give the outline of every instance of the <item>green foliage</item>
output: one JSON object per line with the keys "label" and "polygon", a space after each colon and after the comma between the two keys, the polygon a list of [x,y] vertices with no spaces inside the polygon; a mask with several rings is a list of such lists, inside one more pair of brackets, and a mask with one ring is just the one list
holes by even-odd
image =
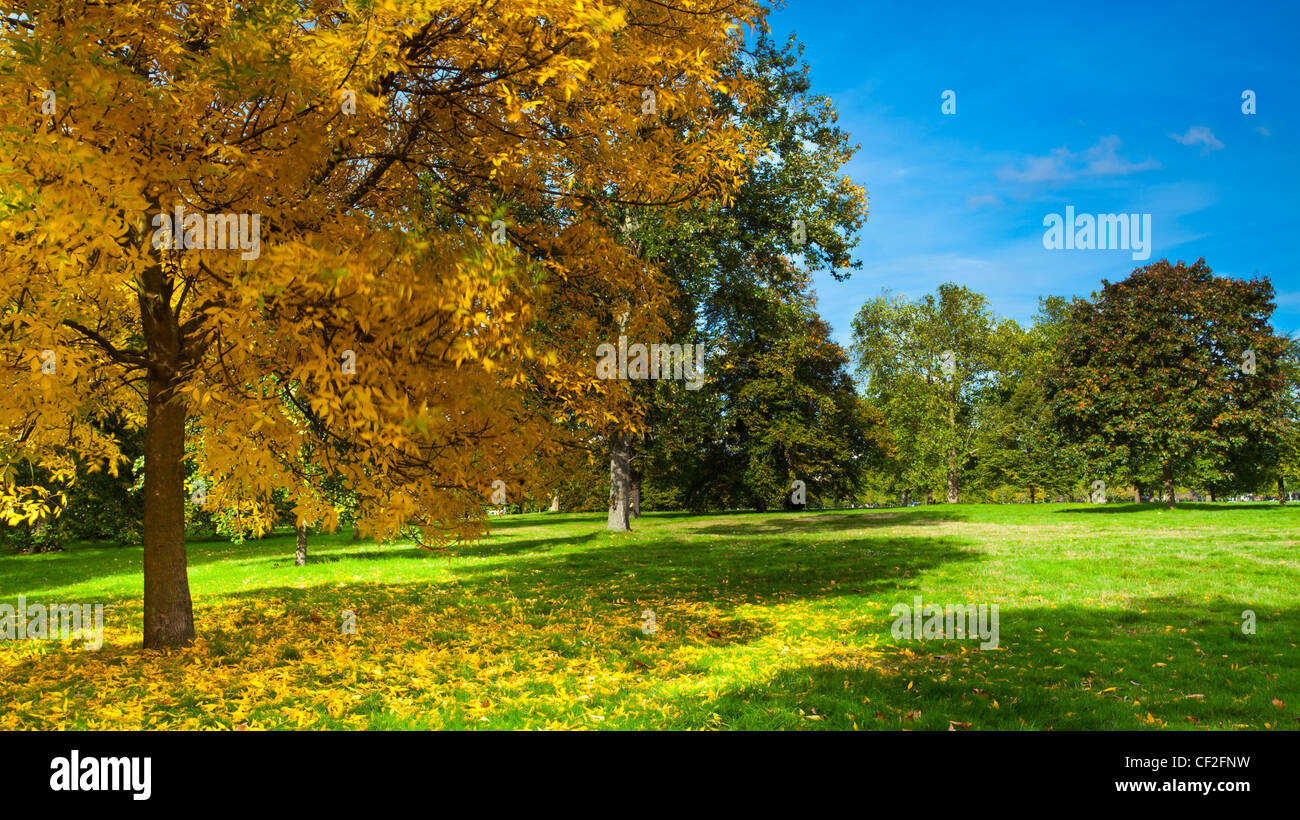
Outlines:
{"label": "green foliage", "polygon": [[707,379],[702,391],[684,391],[679,383],[650,385],[649,434],[633,464],[644,477],[643,505],[671,504],[693,509],[788,507],[793,480],[805,481],[811,504],[828,496],[854,495],[871,446],[842,350],[829,340],[829,328],[817,317],[808,271],[828,269],[839,279],[860,264],[850,257],[866,215],[865,193],[840,173],[856,149],[835,123],[836,113],[827,98],[811,95],[807,69],[793,38],[782,47],[761,36],[747,57],[731,68],[753,79],[759,94],[744,108],[729,94],[718,94],[714,104],[765,141],[770,153],[756,157],[735,199],[726,205],[684,208],[667,219],[648,214],[634,234],[643,255],[656,261],[677,284],[675,338],[702,340],[707,352]]}
{"label": "green foliage", "polygon": [[998,338],[1018,334],[1013,323],[999,322],[990,310],[986,298],[966,288],[946,283],[934,294],[912,301],[886,294],[865,304],[853,321],[853,350],[868,399],[882,412],[890,436],[887,474],[898,491],[945,492],[949,501],[956,502],[963,472],[981,454],[988,439],[977,434],[980,420],[986,414],[1007,351]]}
{"label": "green foliage", "polygon": [[[1240,280],[1215,276],[1202,258],[1190,266],[1163,260],[1135,271],[1121,283],[1104,282],[1099,294],[1072,302],[1060,338],[1057,366],[1049,380],[1049,395],[1063,434],[1080,445],[1102,476],[1126,475],[1140,481],[1158,478],[1171,505],[1176,484],[1241,490],[1260,481],[1270,462],[1275,463],[1286,431],[1282,399],[1293,389],[1294,371],[1288,360],[1289,344],[1269,326],[1274,289],[1266,279]],[[1254,352],[1255,373],[1244,372],[1249,350]]]}

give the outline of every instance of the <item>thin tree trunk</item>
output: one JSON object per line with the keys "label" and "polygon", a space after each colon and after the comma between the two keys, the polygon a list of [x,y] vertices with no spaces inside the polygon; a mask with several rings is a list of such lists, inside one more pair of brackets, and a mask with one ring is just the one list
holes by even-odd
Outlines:
{"label": "thin tree trunk", "polygon": [[1028,489],[1029,497],[1029,503],[1035,503],[1035,488],[1033,485],[1029,485]]}
{"label": "thin tree trunk", "polygon": [[1277,479],[1277,489],[1279,497],[1279,505],[1286,505],[1286,496],[1284,479],[1280,475]]}
{"label": "thin tree trunk", "polygon": [[640,499],[641,481],[639,475],[631,481],[631,496],[630,509],[631,517],[636,518],[641,518]]}
{"label": "thin tree trunk", "polygon": [[1134,487],[1135,495],[1134,502],[1140,504],[1142,500],[1142,489],[1140,485],[1135,484]]}
{"label": "thin tree trunk", "polygon": [[934,505],[934,496],[933,489],[926,489],[925,504],[928,505]]}
{"label": "thin tree trunk", "polygon": [[[947,453],[947,476],[946,499],[947,503],[959,503],[959,481],[957,448],[955,444],[950,444]],[[949,419],[949,434],[955,440],[956,430],[955,406],[956,402],[955,387],[950,392]]]}
{"label": "thin tree trunk", "polygon": [[910,490],[904,490],[901,497],[901,502],[902,506],[907,506],[910,501]]}
{"label": "thin tree trunk", "polygon": [[300,519],[297,525],[297,541],[295,559],[296,566],[305,566],[307,559],[307,526],[305,521]]}
{"label": "thin tree trunk", "polygon": [[361,539],[361,532],[358,524],[354,522],[352,530],[352,540],[357,541]]}
{"label": "thin tree trunk", "polygon": [[607,529],[611,531],[630,531],[629,512],[631,493],[631,472],[632,440],[630,434],[619,432],[612,436],[610,450],[610,490]]}
{"label": "thin tree trunk", "polygon": [[143,513],[144,647],[148,649],[191,645],[195,636],[191,598],[188,585],[184,522],[186,501],[183,466],[186,410],[163,384],[151,377],[149,384],[145,446],[144,508]]}
{"label": "thin tree trunk", "polygon": [[1211,503],[1216,502],[1215,492],[1211,489],[1207,490],[1208,498]]}
{"label": "thin tree trunk", "polygon": [[1164,487],[1166,507],[1170,509],[1174,508],[1176,503],[1175,488],[1171,464],[1166,462],[1164,469]]}

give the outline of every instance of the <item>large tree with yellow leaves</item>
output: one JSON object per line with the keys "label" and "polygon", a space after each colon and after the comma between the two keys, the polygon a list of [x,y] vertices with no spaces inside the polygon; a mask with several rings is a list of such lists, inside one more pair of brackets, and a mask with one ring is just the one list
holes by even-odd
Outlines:
{"label": "large tree with yellow leaves", "polygon": [[[494,482],[516,493],[572,431],[629,424],[619,383],[596,380],[594,350],[604,338],[610,306],[631,306],[628,331],[651,337],[662,328],[663,276],[630,253],[607,218],[612,209],[727,198],[757,145],[731,122],[711,120],[709,95],[724,89],[718,69],[762,12],[751,0],[496,0],[83,3],[10,2],[0,24],[0,394],[2,509],[10,521],[31,520],[58,505],[58,492],[25,484],[17,465],[34,465],[63,484],[88,471],[120,469],[121,448],[105,418],[144,428],[144,646],[184,645],[195,637],[184,547],[184,504],[196,499],[263,523],[272,491],[288,490],[301,519],[330,527],[336,513],[317,476],[344,483],[359,501],[365,530],[383,538],[414,522],[429,541],[476,534]],[[187,443],[204,487],[185,487]],[[310,452],[314,469],[294,468]]]}

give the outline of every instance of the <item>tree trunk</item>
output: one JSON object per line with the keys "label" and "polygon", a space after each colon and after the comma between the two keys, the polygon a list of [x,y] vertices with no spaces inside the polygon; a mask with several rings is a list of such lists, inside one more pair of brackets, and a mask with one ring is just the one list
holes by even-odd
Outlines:
{"label": "tree trunk", "polygon": [[307,558],[307,527],[306,522],[300,519],[297,525],[297,544],[295,558],[295,564],[298,566],[305,566]]}
{"label": "tree trunk", "polygon": [[631,472],[632,440],[629,434],[620,432],[612,436],[610,450],[610,491],[607,530],[614,531],[630,531],[629,512],[631,496]]}
{"label": "tree trunk", "polygon": [[191,645],[195,636],[191,598],[188,584],[185,540],[185,475],[183,467],[186,409],[163,384],[150,378],[145,441],[145,463],[143,527],[144,621],[144,648],[149,649]]}
{"label": "tree trunk", "polygon": [[1142,503],[1143,488],[1138,484],[1134,484],[1135,494],[1135,503]]}
{"label": "tree trunk", "polygon": [[1279,505],[1286,505],[1286,496],[1284,479],[1280,475],[1277,479],[1277,489],[1279,497]]}
{"label": "tree trunk", "polygon": [[[950,444],[947,451],[947,473],[946,502],[952,504],[959,503],[959,482],[957,449],[955,444]],[[956,423],[955,410],[957,398],[956,393],[955,378],[953,384],[949,389],[949,411],[948,418],[950,441],[956,440]]]}
{"label": "tree trunk", "polygon": [[901,497],[901,502],[902,506],[907,506],[910,501],[910,490],[904,490]]}
{"label": "tree trunk", "polygon": [[1166,507],[1170,509],[1174,508],[1176,503],[1174,479],[1173,480],[1172,465],[1167,462],[1164,467],[1164,487]]}
{"label": "tree trunk", "polygon": [[641,518],[640,502],[641,492],[641,475],[639,471],[633,471],[630,485],[631,489],[630,504],[631,517],[636,518]]}
{"label": "tree trunk", "polygon": [[1035,503],[1035,488],[1033,485],[1029,485],[1028,489],[1029,497],[1029,503]]}
{"label": "tree trunk", "polygon": [[924,503],[927,505],[934,505],[934,496],[933,489],[927,489]]}
{"label": "tree trunk", "polygon": [[549,511],[552,512],[560,512],[560,499],[558,493],[552,496],[550,504]]}
{"label": "tree trunk", "polygon": [[1207,492],[1208,498],[1211,503],[1216,502],[1215,492],[1210,488]]}
{"label": "tree trunk", "polygon": [[361,532],[357,523],[354,522],[352,530],[352,540],[357,541],[361,539]]}

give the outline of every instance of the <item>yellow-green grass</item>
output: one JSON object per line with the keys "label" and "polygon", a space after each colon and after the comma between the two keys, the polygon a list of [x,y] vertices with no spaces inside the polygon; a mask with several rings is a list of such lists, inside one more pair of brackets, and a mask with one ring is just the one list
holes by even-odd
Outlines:
{"label": "yellow-green grass", "polygon": [[[215,728],[986,729],[1300,729],[1300,508],[1265,505],[1061,505],[950,505],[903,509],[724,515],[648,514],[627,534],[606,533],[603,515],[535,514],[494,520],[494,537],[445,557],[407,546],[355,543],[342,535],[312,535],[308,566],[295,567],[291,533],[247,543],[191,542],[188,553],[199,640],[190,650],[141,651],[141,550],[104,544],[74,544],[63,554],[0,556],[0,603],[107,603],[104,648],[93,652],[72,641],[0,641],[0,728]],[[978,640],[906,640],[892,637],[890,608],[920,595],[926,603],[999,605],[1000,646],[981,652]],[[356,635],[341,630],[343,610],[356,612]],[[644,609],[655,612],[656,634],[642,632]],[[1256,634],[1242,632],[1244,610],[1255,612]]]}

